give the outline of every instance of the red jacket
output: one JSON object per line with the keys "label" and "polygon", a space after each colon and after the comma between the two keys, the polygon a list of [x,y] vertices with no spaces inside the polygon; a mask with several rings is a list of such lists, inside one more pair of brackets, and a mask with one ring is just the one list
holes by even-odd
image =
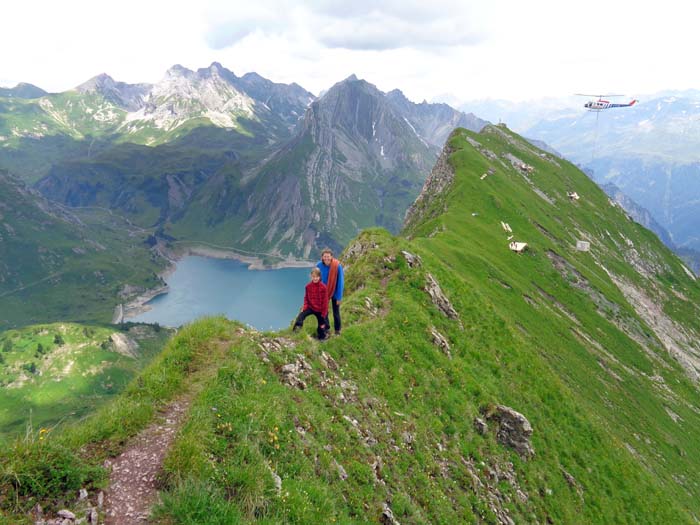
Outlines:
{"label": "red jacket", "polygon": [[308,309],[320,313],[325,317],[328,315],[328,306],[327,287],[320,281],[316,283],[310,282],[306,285],[303,308],[304,310]]}

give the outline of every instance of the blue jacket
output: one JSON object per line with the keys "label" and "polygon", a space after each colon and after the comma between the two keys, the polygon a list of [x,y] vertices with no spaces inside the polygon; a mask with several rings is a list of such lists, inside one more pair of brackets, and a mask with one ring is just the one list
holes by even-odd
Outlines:
{"label": "blue jacket", "polygon": [[[336,287],[335,291],[332,298],[338,301],[342,300],[344,285],[344,276],[342,264],[339,264],[338,269],[338,273]],[[324,284],[327,285],[329,276],[330,266],[326,266],[322,261],[319,261],[316,266],[320,269],[321,273],[321,279]]]}

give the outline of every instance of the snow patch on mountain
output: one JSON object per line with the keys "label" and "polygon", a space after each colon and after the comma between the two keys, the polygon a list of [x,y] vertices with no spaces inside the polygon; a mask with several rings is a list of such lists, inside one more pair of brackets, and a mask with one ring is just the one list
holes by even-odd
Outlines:
{"label": "snow patch on mountain", "polygon": [[255,112],[255,100],[238,90],[213,70],[209,76],[199,75],[183,68],[174,67],[169,70],[163,80],[154,86],[148,95],[142,108],[127,115],[124,125],[131,132],[150,125],[168,131],[174,129],[188,120],[195,118],[207,118],[215,125],[220,127],[235,128],[239,127],[237,119],[241,117],[257,120]]}
{"label": "snow patch on mountain", "polygon": [[425,146],[428,147],[427,143],[416,130],[414,126],[411,123],[406,117],[403,117],[403,120],[407,123],[414,133]]}

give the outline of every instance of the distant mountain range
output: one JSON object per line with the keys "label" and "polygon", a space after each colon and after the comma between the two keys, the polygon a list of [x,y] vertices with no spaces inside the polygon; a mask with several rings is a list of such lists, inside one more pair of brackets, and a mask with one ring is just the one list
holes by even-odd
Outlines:
{"label": "distant mountain range", "polygon": [[318,99],[296,84],[276,84],[252,72],[240,77],[215,62],[210,67],[192,71],[180,66],[171,67],[159,84],[126,84],[100,74],[72,91],[33,99],[0,99],[0,163],[35,185],[47,197],[72,207],[99,206],[114,210],[140,225],[181,241],[204,241],[269,257],[307,256],[324,244],[340,248],[362,228],[379,224],[396,232],[410,203],[414,200],[448,134],[457,126],[479,131],[487,122],[442,104],[413,104],[398,90],[385,94],[369,83],[352,76],[334,86]]}
{"label": "distant mountain range", "polygon": [[[2,149],[23,150],[32,146],[29,142],[45,139],[43,143],[54,143],[58,140],[124,142],[153,145],[171,142],[198,127],[207,125],[230,129],[249,135],[256,133],[262,125],[273,140],[286,139],[314,96],[296,84],[275,84],[252,72],[240,78],[216,62],[209,67],[193,71],[177,65],[169,69],[158,84],[129,84],[117,81],[103,73],[67,92],[48,94],[32,86],[20,85],[7,91],[6,99],[0,98],[0,143]],[[56,155],[48,161],[61,160]],[[42,151],[35,143],[33,150]]]}
{"label": "distant mountain range", "polygon": [[18,85],[12,88],[6,88],[0,87],[0,97],[15,98],[30,99],[39,98],[48,95],[48,93],[42,89],[29,83],[19,83]]}

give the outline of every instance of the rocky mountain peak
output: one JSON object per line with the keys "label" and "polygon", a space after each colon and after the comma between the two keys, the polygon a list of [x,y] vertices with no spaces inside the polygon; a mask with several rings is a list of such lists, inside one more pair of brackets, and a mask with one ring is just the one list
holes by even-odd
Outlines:
{"label": "rocky mountain peak", "polygon": [[113,89],[116,84],[112,77],[105,73],[101,73],[76,87],[76,90],[82,93],[91,92],[101,92],[106,89]]}
{"label": "rocky mountain peak", "polygon": [[174,77],[188,77],[194,74],[193,71],[179,64],[175,64],[166,71],[165,78]]}
{"label": "rocky mountain peak", "polygon": [[80,93],[95,93],[101,95],[109,102],[119,107],[128,111],[134,111],[143,106],[145,98],[152,86],[149,84],[132,84],[116,81],[108,74],[103,73],[92,78],[86,82],[76,87],[76,91]]}
{"label": "rocky mountain peak", "polygon": [[219,78],[231,84],[235,84],[238,79],[234,73],[223,66],[218,62],[212,62],[208,68],[202,68],[197,70],[197,76],[201,79],[214,79]]}
{"label": "rocky mountain peak", "polygon": [[409,100],[400,89],[394,89],[390,91],[386,95],[388,99],[397,101],[406,102],[410,102]]}
{"label": "rocky mountain peak", "polygon": [[254,83],[272,83],[271,81],[263,77],[255,72],[249,72],[242,75],[241,79],[247,82]]}
{"label": "rocky mountain peak", "polygon": [[363,80],[358,80],[354,74],[342,81],[335,84],[321,97],[312,103],[305,117],[305,125],[314,129],[314,135],[318,135],[319,131],[342,130],[352,136],[361,135],[367,142],[376,137],[378,124],[384,121],[381,115],[386,108],[386,101],[383,93],[372,84]]}

